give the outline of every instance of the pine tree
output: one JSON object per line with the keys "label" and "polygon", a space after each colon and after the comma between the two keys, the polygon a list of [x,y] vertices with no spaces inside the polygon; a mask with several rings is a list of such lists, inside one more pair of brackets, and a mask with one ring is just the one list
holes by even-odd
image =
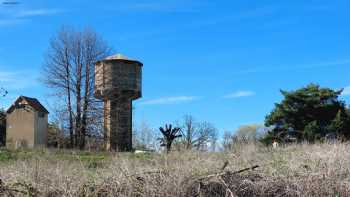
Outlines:
{"label": "pine tree", "polygon": [[349,125],[349,116],[346,112],[345,102],[338,99],[343,90],[333,90],[329,88],[322,88],[315,84],[311,84],[303,88],[290,92],[281,90],[281,94],[285,97],[280,103],[275,104],[274,110],[265,118],[265,126],[271,126],[275,128],[270,134],[274,134],[274,137],[287,136],[288,132],[300,133],[297,137],[299,141],[308,140],[312,141],[320,139],[331,132],[337,132],[338,135],[342,135],[350,137],[347,133],[349,129],[345,129],[345,125]]}

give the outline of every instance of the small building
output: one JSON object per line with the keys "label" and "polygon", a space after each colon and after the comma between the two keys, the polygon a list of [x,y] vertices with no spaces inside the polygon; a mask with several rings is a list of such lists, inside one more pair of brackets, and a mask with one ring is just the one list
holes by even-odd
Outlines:
{"label": "small building", "polygon": [[7,111],[6,120],[6,146],[10,148],[17,148],[21,147],[26,148],[42,147],[46,146],[47,142],[48,120],[48,116],[49,112],[37,99],[23,96],[20,96],[10,107]]}

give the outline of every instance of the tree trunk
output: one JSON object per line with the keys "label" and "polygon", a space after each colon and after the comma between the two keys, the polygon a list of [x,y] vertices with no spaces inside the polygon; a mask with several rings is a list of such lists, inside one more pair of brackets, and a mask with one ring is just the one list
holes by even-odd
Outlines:
{"label": "tree trunk", "polygon": [[66,81],[66,90],[68,103],[66,104],[68,105],[67,108],[69,115],[69,128],[70,140],[70,144],[71,148],[73,148],[75,143],[74,137],[73,126],[73,118],[72,111],[71,96],[71,92],[70,75],[70,69],[68,57],[68,50],[69,49],[65,48],[65,59]]}
{"label": "tree trunk", "polygon": [[74,148],[75,142],[73,127],[73,117],[72,110],[71,99],[70,86],[69,84],[67,90],[68,104],[69,120],[69,126],[70,140],[70,144],[71,148]]}
{"label": "tree trunk", "polygon": [[82,123],[81,128],[81,132],[82,136],[80,144],[80,149],[83,149],[85,146],[85,141],[87,126],[87,117],[89,102],[91,85],[90,80],[90,65],[88,62],[86,66],[85,79],[85,91],[83,107]]}
{"label": "tree trunk", "polygon": [[167,149],[167,153],[170,153],[171,151],[172,142],[167,142],[166,149]]}
{"label": "tree trunk", "polygon": [[81,65],[79,65],[77,69],[77,80],[75,90],[76,88],[76,120],[75,127],[77,135],[76,137],[77,141],[76,142],[76,146],[80,146],[82,136],[81,129],[81,74],[82,76],[81,69]]}
{"label": "tree trunk", "polygon": [[186,149],[188,150],[192,149],[192,141],[190,136],[190,132],[188,132],[188,136],[186,142]]}

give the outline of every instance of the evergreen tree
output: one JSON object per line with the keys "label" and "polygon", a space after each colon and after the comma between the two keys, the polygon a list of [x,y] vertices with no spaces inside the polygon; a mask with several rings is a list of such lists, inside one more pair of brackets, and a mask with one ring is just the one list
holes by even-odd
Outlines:
{"label": "evergreen tree", "polygon": [[265,118],[265,126],[272,126],[275,128],[264,138],[270,138],[274,137],[279,139],[287,137],[289,133],[294,133],[296,138],[300,141],[305,140],[314,141],[322,138],[329,133],[334,132],[347,138],[350,137],[349,129],[347,129],[349,124],[349,117],[344,102],[338,99],[342,91],[343,90],[334,90],[327,88],[321,88],[317,85],[311,84],[295,91],[280,91],[285,98],[279,103],[275,104],[274,110]]}
{"label": "evergreen tree", "polygon": [[305,140],[307,140],[309,142],[314,142],[316,140],[320,139],[321,135],[320,136],[320,131],[321,129],[317,121],[313,121],[311,122],[305,126],[304,131],[304,136],[303,136]]}
{"label": "evergreen tree", "polygon": [[339,134],[344,130],[346,119],[345,119],[343,114],[339,111],[334,119],[329,126],[328,130],[331,132],[335,132],[335,133]]}

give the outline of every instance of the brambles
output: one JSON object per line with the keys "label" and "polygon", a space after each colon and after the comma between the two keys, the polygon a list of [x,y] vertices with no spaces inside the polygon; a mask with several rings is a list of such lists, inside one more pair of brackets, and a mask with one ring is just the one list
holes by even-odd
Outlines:
{"label": "brambles", "polygon": [[16,182],[12,184],[5,184],[0,178],[0,196],[4,195],[5,196],[14,196],[21,195],[31,197],[35,197],[39,195],[39,191],[35,188],[32,185],[32,184],[24,182]]}
{"label": "brambles", "polygon": [[[92,153],[77,151],[59,151],[46,149],[42,150],[27,150],[7,151],[14,159],[0,161],[0,196],[9,196],[5,188],[39,195],[36,196],[87,196],[91,197],[104,196],[148,196],[161,197],[166,196],[171,197],[184,196],[248,196],[350,196],[350,154],[349,150],[350,144],[343,143],[321,144],[315,144],[303,144],[283,146],[273,150],[267,147],[254,144],[245,144],[234,152],[214,153],[188,151],[182,152],[173,151],[168,154],[149,153],[147,159],[138,157],[130,153]],[[253,165],[258,165],[261,167],[252,170]],[[12,193],[16,196],[26,195],[19,193]],[[242,172],[242,168],[247,170]]]}

